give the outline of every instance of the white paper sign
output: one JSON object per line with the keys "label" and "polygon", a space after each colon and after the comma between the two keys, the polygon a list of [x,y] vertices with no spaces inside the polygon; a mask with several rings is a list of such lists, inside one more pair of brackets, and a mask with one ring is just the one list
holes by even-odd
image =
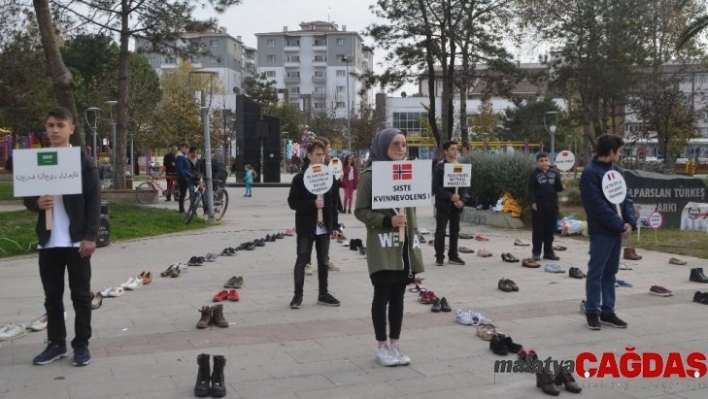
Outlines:
{"label": "white paper sign", "polygon": [[574,167],[575,163],[575,158],[574,154],[570,151],[560,151],[556,157],[555,162],[556,167],[561,171],[568,171]]}
{"label": "white paper sign", "polygon": [[653,211],[649,216],[649,225],[651,228],[656,230],[660,228],[663,224],[663,216],[660,212],[656,211]]}
{"label": "white paper sign", "polygon": [[333,177],[327,165],[323,164],[311,164],[305,172],[304,175],[304,183],[307,190],[313,194],[318,195],[325,194],[331,187],[333,183]]}
{"label": "white paper sign", "polygon": [[342,161],[338,158],[332,158],[330,161],[328,166],[331,172],[334,176],[337,179],[341,177],[343,172],[343,166]]}
{"label": "white paper sign", "polygon": [[603,176],[602,183],[603,194],[612,204],[621,204],[625,200],[627,193],[627,186],[622,174],[614,170],[610,170]]}
{"label": "white paper sign", "polygon": [[82,194],[81,152],[80,147],[63,147],[61,148],[25,149],[13,151],[13,181],[14,197],[51,195]]}
{"label": "white paper sign", "polygon": [[443,187],[471,187],[471,164],[459,164],[445,163],[444,166]]}
{"label": "white paper sign", "polygon": [[424,160],[420,161],[388,161],[372,162],[372,209],[385,209],[407,207],[423,207],[432,205],[432,170],[430,161]]}

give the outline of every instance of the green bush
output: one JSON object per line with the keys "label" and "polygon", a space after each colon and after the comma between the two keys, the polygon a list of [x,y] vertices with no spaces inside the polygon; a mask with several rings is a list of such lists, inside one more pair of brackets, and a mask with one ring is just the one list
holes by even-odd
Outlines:
{"label": "green bush", "polygon": [[566,189],[562,192],[558,194],[567,198],[563,205],[572,206],[582,206],[582,202],[579,187],[566,187]]}
{"label": "green bush", "polygon": [[489,194],[498,199],[504,191],[508,191],[523,207],[529,205],[527,189],[529,175],[535,169],[535,161],[533,157],[521,154],[508,155],[504,154],[491,154],[483,152],[472,152],[471,154],[460,158],[458,162],[472,164],[472,180],[469,194],[472,198]]}

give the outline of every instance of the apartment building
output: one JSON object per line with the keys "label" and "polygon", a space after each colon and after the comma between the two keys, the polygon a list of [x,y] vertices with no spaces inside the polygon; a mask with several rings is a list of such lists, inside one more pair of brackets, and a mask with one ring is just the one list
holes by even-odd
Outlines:
{"label": "apartment building", "polygon": [[269,80],[275,80],[281,93],[281,98],[295,105],[309,115],[319,112],[327,113],[337,118],[346,118],[348,105],[353,110],[357,110],[361,101],[374,102],[369,90],[363,95],[357,94],[365,88],[351,73],[361,73],[373,67],[373,49],[364,45],[362,37],[356,32],[348,31],[345,24],[341,28],[333,22],[314,21],[300,23],[300,29],[291,31],[286,26],[279,32],[257,33],[258,73],[265,73]]}
{"label": "apartment building", "polygon": [[[235,109],[235,99],[234,88],[238,88],[243,93],[243,80],[249,76],[254,76],[257,72],[257,49],[243,45],[241,36],[231,37],[223,26],[213,31],[203,32],[185,32],[175,45],[180,46],[199,46],[206,51],[206,55],[191,57],[190,61],[194,69],[217,72],[221,82],[225,90],[224,94],[213,95],[211,102],[211,109]],[[176,69],[183,60],[176,57],[147,52],[143,52],[152,66],[160,74]],[[147,41],[137,38],[136,49],[144,51],[150,47]]]}

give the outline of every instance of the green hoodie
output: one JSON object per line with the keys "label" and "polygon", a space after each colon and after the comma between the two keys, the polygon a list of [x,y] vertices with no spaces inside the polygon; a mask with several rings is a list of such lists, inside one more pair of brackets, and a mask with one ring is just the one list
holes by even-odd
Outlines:
{"label": "green hoodie", "polygon": [[[360,175],[356,198],[354,215],[357,219],[365,224],[367,231],[366,247],[367,251],[367,262],[370,275],[376,272],[384,270],[403,271],[404,267],[402,255],[403,247],[403,241],[399,241],[398,227],[384,227],[384,221],[387,216],[392,217],[396,215],[393,209],[372,209],[372,172],[370,166]],[[407,235],[409,239],[409,251],[410,266],[413,273],[420,273],[424,272],[423,260],[420,242],[418,238],[416,213],[415,208],[406,208],[407,228]]]}

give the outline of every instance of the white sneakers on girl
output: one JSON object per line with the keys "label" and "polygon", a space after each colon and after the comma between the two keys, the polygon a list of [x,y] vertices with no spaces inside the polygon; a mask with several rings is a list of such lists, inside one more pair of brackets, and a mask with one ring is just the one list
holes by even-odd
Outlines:
{"label": "white sneakers on girl", "polygon": [[399,360],[395,354],[391,350],[391,349],[388,344],[380,347],[379,348],[376,353],[376,358],[379,363],[384,366],[390,367],[400,365]]}
{"label": "white sneakers on girl", "polygon": [[412,362],[411,361],[410,357],[408,357],[400,346],[399,344],[389,345],[389,349],[392,355],[398,359],[399,365],[408,365]]}

